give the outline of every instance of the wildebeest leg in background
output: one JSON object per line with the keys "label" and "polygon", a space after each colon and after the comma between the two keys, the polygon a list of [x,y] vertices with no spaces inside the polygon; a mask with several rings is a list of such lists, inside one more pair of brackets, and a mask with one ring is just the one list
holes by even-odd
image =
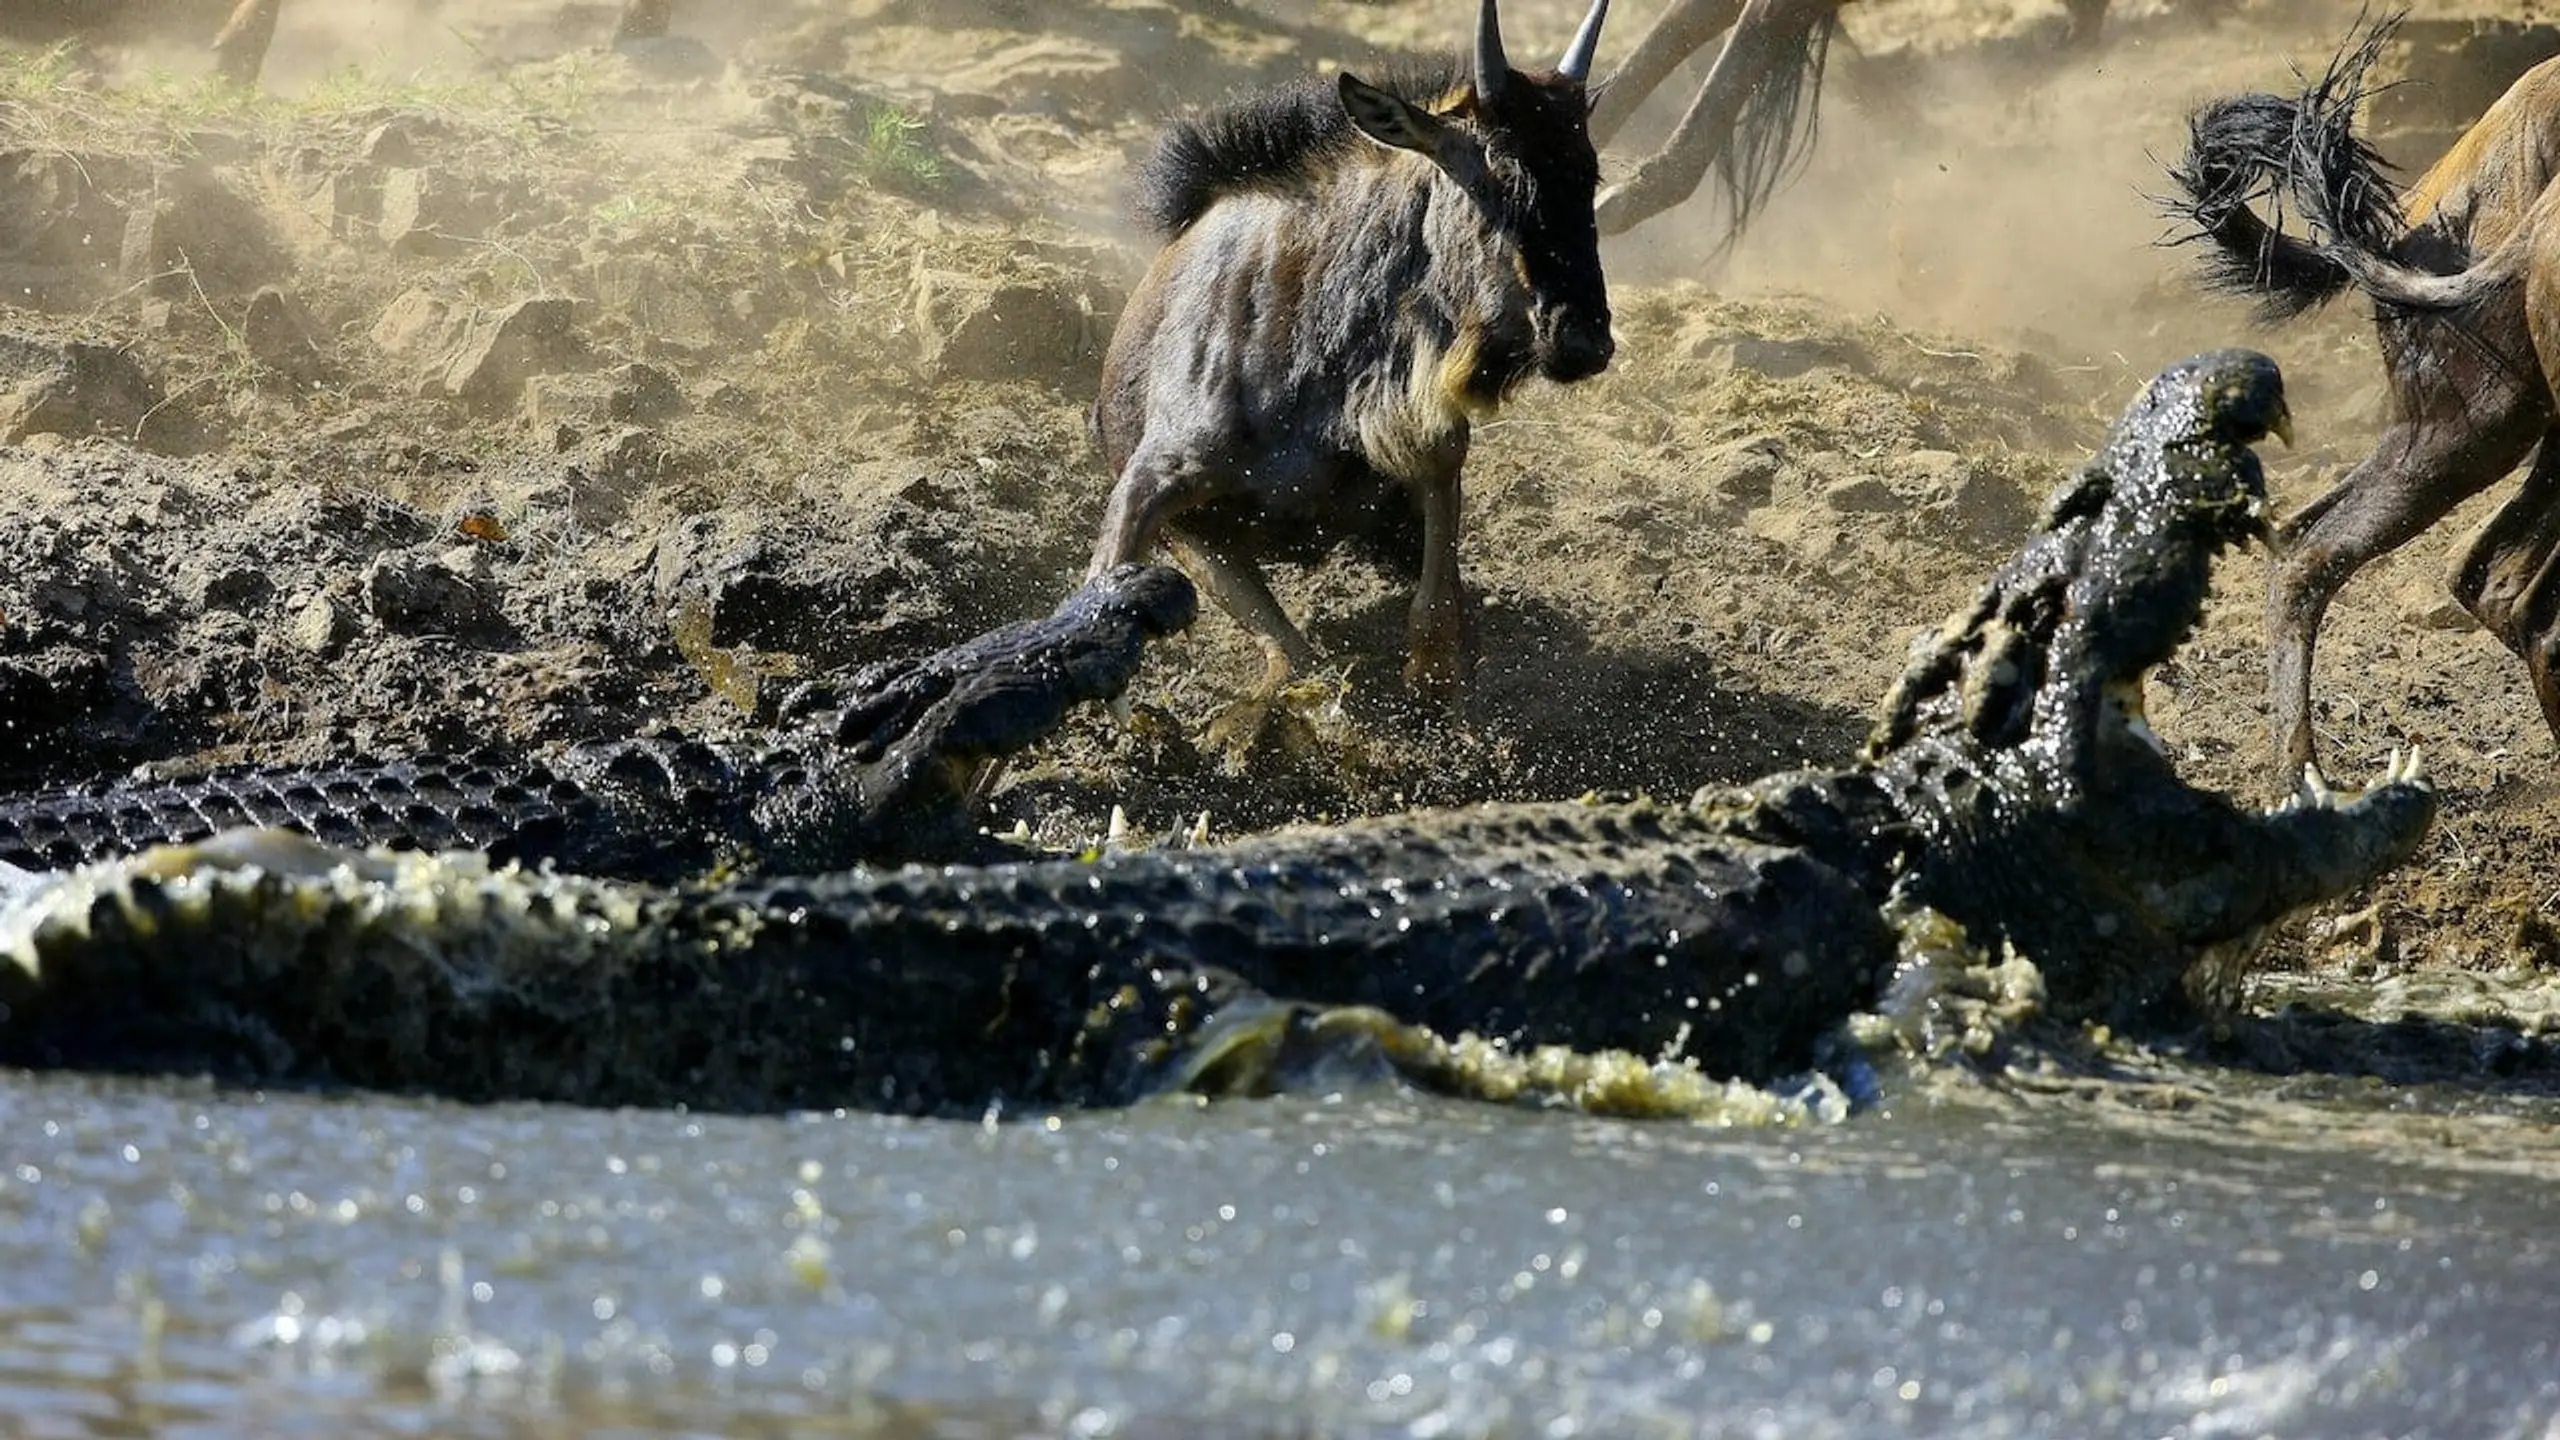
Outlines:
{"label": "wildebeest leg in background", "polygon": [[1406,683],[1414,692],[1444,704],[1454,701],[1471,678],[1474,658],[1468,639],[1466,595],[1459,567],[1461,511],[1460,479],[1466,448],[1463,438],[1438,458],[1438,471],[1415,482],[1424,528],[1422,564],[1410,612]]}
{"label": "wildebeest leg in background", "polygon": [[2064,8],[2070,24],[2064,44],[2070,49],[2084,51],[2094,48],[2100,40],[2109,0],[2064,0]]}
{"label": "wildebeest leg in background", "polygon": [[1782,176],[1794,152],[1799,113],[1817,103],[1821,65],[1840,0],[1745,0],[1724,46],[1699,93],[1666,143],[1623,181],[1604,189],[1595,204],[1599,230],[1605,234],[1621,233],[1688,198],[1712,168],[1721,168],[1736,235]]}
{"label": "wildebeest leg in background", "polygon": [[1674,0],[1637,42],[1634,50],[1597,88],[1588,128],[1595,145],[1605,147],[1646,98],[1659,88],[1689,56],[1703,49],[1708,42],[1734,24],[1743,0]]}
{"label": "wildebeest leg in background", "polygon": [[282,0],[241,0],[212,43],[216,75],[227,82],[243,86],[254,86],[272,41]]}
{"label": "wildebeest leg in background", "polygon": [[2455,571],[2452,583],[2456,598],[2495,636],[2526,661],[2547,726],[2560,737],[2560,678],[2553,674],[2554,653],[2560,650],[2560,524],[2560,431],[2545,435],[2523,488],[2482,525]]}
{"label": "wildebeest leg in background", "polygon": [[2478,420],[2464,417],[2462,396],[2451,397],[2451,412],[2400,420],[2384,433],[2374,452],[2279,529],[2269,594],[2268,624],[2274,735],[2284,766],[2297,775],[2315,754],[2308,702],[2312,659],[2321,622],[2333,596],[2363,565],[2416,537],[2462,502],[2504,477],[2527,455],[2548,424],[2547,407],[2524,396],[2511,383],[2479,397]]}

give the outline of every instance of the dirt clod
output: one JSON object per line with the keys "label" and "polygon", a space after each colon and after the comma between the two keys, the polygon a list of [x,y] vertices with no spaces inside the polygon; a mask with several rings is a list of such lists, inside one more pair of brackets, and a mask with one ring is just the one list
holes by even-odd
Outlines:
{"label": "dirt clod", "polygon": [[165,445],[175,439],[175,424],[148,425],[163,413],[165,396],[161,387],[124,347],[75,340],[55,341],[0,332],[0,375],[10,386],[0,397],[0,440],[15,442],[42,432],[74,437],[100,435]]}
{"label": "dirt clod", "polygon": [[560,296],[524,299],[475,319],[444,369],[443,388],[468,409],[484,416],[499,413],[520,399],[526,382],[533,377],[582,364],[586,349],[573,327],[574,305]]}
{"label": "dirt clod", "polygon": [[375,556],[362,573],[361,590],[369,613],[388,630],[398,633],[473,636],[503,625],[503,617],[492,595],[489,567],[476,550],[460,550],[431,555],[415,552],[399,552]]}

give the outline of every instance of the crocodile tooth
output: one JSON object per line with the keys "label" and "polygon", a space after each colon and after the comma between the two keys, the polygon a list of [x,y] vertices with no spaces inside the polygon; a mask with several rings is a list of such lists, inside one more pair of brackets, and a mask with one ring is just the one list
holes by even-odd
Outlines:
{"label": "crocodile tooth", "polygon": [[2322,774],[2316,761],[2305,763],[2297,796],[2303,804],[2325,808],[2334,807],[2337,798],[2334,790]]}
{"label": "crocodile tooth", "polygon": [[2385,762],[2380,771],[2367,787],[2368,791],[2377,790],[2394,783],[2400,778],[2403,762],[2403,751],[2395,745],[2388,753]]}
{"label": "crocodile tooth", "polygon": [[2167,744],[2151,727],[2144,716],[2136,715],[2126,721],[2126,731],[2143,742],[2164,759],[2174,759]]}
{"label": "crocodile tooth", "polygon": [[2393,748],[2382,774],[2376,782],[2376,787],[2397,783],[2422,783],[2425,778],[2422,752],[2414,743],[2405,753],[2398,747]]}
{"label": "crocodile tooth", "polygon": [[2145,744],[2165,760],[2174,758],[2165,742],[2149,724],[2147,713],[2147,694],[2144,680],[2138,676],[2131,679],[2119,679],[2108,682],[2102,692],[2102,703],[2112,711],[2114,721],[2127,734]]}
{"label": "crocodile tooth", "polygon": [[1209,842],[1210,835],[1209,812],[1203,809],[1199,814],[1187,834],[1187,844],[1193,848],[1205,847]]}
{"label": "crocodile tooth", "polygon": [[1111,810],[1105,837],[1105,845],[1116,848],[1126,845],[1130,829],[1128,818],[1123,807],[1116,803]]}

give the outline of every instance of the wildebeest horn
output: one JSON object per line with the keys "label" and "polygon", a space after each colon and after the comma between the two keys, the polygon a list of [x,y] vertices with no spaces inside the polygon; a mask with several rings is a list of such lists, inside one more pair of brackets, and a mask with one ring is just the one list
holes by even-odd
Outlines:
{"label": "wildebeest horn", "polygon": [[1475,45],[1475,86],[1478,98],[1482,102],[1491,102],[1504,87],[1510,72],[1499,29],[1497,0],[1483,0],[1480,10]]}
{"label": "wildebeest horn", "polygon": [[1557,67],[1558,73],[1562,78],[1578,83],[1587,81],[1602,27],[1608,8],[1609,0],[1594,0],[1591,7]]}

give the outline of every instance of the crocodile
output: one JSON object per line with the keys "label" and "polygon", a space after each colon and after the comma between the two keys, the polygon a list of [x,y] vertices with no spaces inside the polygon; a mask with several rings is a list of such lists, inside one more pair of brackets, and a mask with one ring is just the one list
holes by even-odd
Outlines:
{"label": "crocodile", "polygon": [[673,881],[731,868],[813,872],[876,859],[995,859],[966,801],[985,767],[1045,739],[1075,705],[1118,696],[1133,679],[1147,641],[1187,627],[1198,609],[1194,590],[1175,570],[1131,565],[1094,578],[1045,617],[1014,623],[925,656],[868,665],[843,686],[805,685],[781,701],[782,729],[739,742],[671,734],[582,742],[548,758],[491,750],[291,769],[228,767],[182,778],[117,778],[0,799],[0,863],[25,869],[60,869],[245,826],[284,827],[337,846],[483,850],[494,862],[545,865],[591,875]]}
{"label": "crocodile", "polygon": [[275,830],[235,832],[70,872],[1,915],[0,1063],[155,1071],[501,1098],[741,1109],[856,1107],[929,1114],[1125,1103],[1171,1086],[1250,1091],[1348,1047],[1427,1080],[1423,1040],[1471,1034],[1499,1046],[1625,1051],[1752,1081],[1803,1073],[1894,985],[1912,916],[1943,916],[1974,946],[2034,961],[2057,1019],[2152,1025],[2190,1013],[2190,975],[2296,909],[2350,892],[2407,859],[2433,819],[2436,799],[2413,754],[2355,797],[2317,788],[2263,813],[2183,782],[2143,716],[2142,683],[2198,623],[2215,557],[2263,537],[2264,480],[2251,444],[2286,427],[2282,376],[2264,355],[2221,350],[2158,375],[1970,606],[1918,644],[1866,751],[1842,767],[1788,772],[1688,798],[1495,804],[1286,829],[1217,846],[656,885],[493,863],[484,855],[345,851]]}

